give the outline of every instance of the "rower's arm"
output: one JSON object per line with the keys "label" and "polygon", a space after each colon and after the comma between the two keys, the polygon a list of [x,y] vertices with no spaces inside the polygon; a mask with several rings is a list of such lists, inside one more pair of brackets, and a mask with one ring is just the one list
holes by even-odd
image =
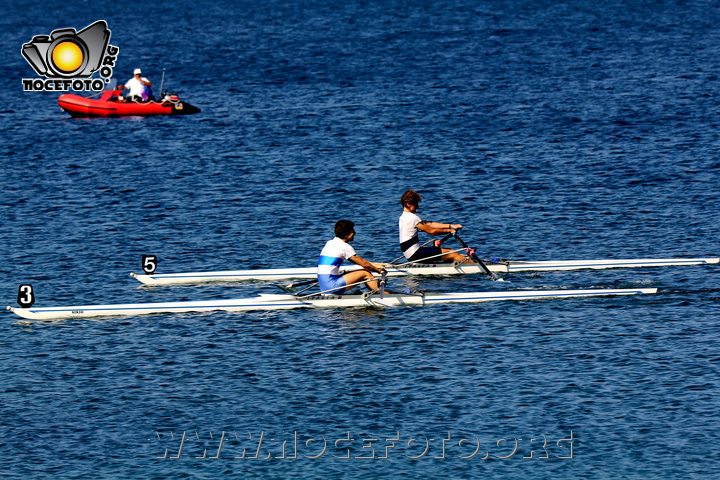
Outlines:
{"label": "rower's arm", "polygon": [[362,268],[368,271],[373,272],[382,273],[382,267],[375,266],[380,264],[374,264],[364,259],[357,254],[347,259],[358,265]]}
{"label": "rower's arm", "polygon": [[423,221],[418,223],[416,227],[420,230],[431,235],[437,235],[441,234],[454,233],[463,227],[459,224],[453,224],[434,222],[429,222]]}

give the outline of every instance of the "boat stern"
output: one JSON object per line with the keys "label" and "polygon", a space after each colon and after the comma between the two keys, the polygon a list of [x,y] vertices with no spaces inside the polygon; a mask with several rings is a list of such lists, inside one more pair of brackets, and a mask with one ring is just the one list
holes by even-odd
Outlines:
{"label": "boat stern", "polygon": [[194,106],[185,102],[178,102],[176,103],[172,103],[172,115],[186,115],[199,113],[201,112],[200,108]]}

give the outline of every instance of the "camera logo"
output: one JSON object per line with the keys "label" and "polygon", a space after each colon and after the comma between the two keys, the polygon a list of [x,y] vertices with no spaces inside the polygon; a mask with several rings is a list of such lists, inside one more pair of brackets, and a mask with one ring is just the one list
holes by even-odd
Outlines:
{"label": "camera logo", "polygon": [[[73,90],[89,90],[100,91],[110,80],[119,49],[109,44],[111,33],[105,21],[100,20],[79,31],[72,28],[55,29],[48,35],[34,36],[32,40],[22,46],[21,53],[38,75],[44,76],[48,80],[36,79],[23,79],[24,91],[67,91],[71,86]],[[97,71],[104,81],[98,78],[89,79]]]}

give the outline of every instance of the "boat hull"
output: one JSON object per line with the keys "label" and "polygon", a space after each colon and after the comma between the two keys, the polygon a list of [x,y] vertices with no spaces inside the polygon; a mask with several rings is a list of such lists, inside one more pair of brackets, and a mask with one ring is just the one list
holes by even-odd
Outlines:
{"label": "boat hull", "polygon": [[[522,261],[486,262],[487,268],[496,273],[511,273],[515,272],[596,269],[629,268],[719,264],[720,258],[681,258],[675,259],[597,260],[553,261],[527,262]],[[267,281],[316,278],[317,268],[290,268],[288,269],[270,269],[164,274],[129,274],[145,285],[167,285],[194,284],[214,282]],[[442,276],[449,275],[482,274],[486,273],[478,263],[453,264],[407,264],[387,267],[388,277],[435,275]],[[360,268],[354,265],[341,268],[342,273]]]}
{"label": "boat hull", "polygon": [[77,318],[136,316],[158,314],[220,311],[233,312],[259,310],[283,310],[307,308],[348,308],[371,307],[414,306],[431,305],[441,303],[475,303],[505,300],[536,300],[581,297],[650,294],[658,292],[656,288],[639,288],[633,289],[546,290],[453,293],[439,294],[407,294],[387,293],[381,297],[378,293],[370,295],[341,295],[337,296],[317,295],[302,297],[290,295],[262,295],[253,298],[222,300],[108,305],[88,305],[36,308],[26,308],[6,307],[10,311],[23,318],[31,320],[55,320]]}
{"label": "boat hull", "polygon": [[59,97],[58,102],[61,108],[73,117],[110,117],[133,116],[178,115],[184,115],[198,113],[200,109],[184,102],[176,101],[136,103],[132,102],[117,102],[88,98],[72,94],[64,94]]}

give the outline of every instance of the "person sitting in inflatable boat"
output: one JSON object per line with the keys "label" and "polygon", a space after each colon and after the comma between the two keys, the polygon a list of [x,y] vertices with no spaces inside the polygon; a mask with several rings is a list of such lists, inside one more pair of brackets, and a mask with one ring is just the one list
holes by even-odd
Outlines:
{"label": "person sitting in inflatable boat", "polygon": [[125,85],[120,85],[116,88],[120,90],[128,89],[129,93],[124,97],[119,97],[118,101],[139,102],[147,102],[155,99],[150,88],[153,84],[146,78],[142,76],[142,70],[138,68],[134,70],[134,77],[128,81]]}

